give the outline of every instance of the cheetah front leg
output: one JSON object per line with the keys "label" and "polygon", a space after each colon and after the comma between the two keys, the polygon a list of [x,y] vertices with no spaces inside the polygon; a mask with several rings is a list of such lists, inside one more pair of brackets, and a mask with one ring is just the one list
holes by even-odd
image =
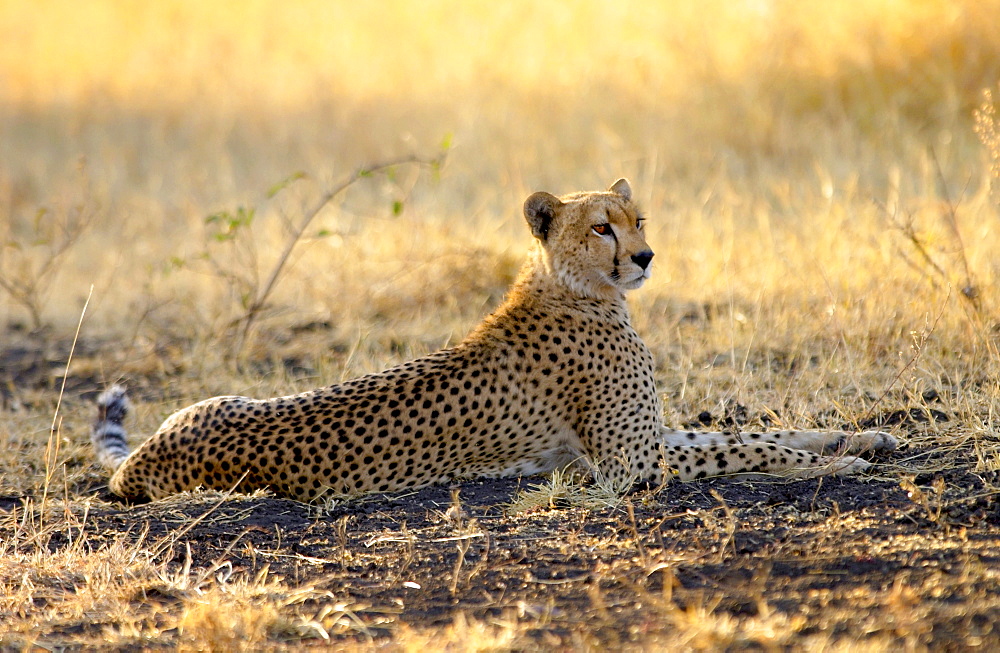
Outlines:
{"label": "cheetah front leg", "polygon": [[792,449],[803,450],[823,454],[848,454],[855,455],[866,452],[894,451],[898,445],[897,439],[888,433],[877,431],[869,431],[853,434],[844,432],[802,431],[789,430],[769,432],[749,432],[737,434],[729,434],[714,432],[681,431],[661,426],[660,433],[660,441],[666,446],[715,445],[750,445],[758,443],[771,443]]}
{"label": "cheetah front leg", "polygon": [[[715,476],[746,473],[758,473],[773,474],[795,478],[808,478],[825,475],[847,475],[865,471],[871,464],[860,458],[852,456],[827,456],[811,451],[791,448],[768,442],[759,442],[754,444],[728,443],[670,446],[662,444],[660,453],[665,467],[677,478],[682,481],[695,480]],[[722,434],[706,434],[714,436]]]}

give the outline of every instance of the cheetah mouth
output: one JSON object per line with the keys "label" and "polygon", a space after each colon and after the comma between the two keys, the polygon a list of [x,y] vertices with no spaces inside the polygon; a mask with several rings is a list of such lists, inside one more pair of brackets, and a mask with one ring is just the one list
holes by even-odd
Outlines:
{"label": "cheetah mouth", "polygon": [[610,285],[622,291],[627,291],[636,289],[642,286],[645,281],[650,278],[651,273],[650,267],[640,270],[631,279],[626,278],[620,269],[616,267],[610,274],[605,277],[606,282]]}
{"label": "cheetah mouth", "polygon": [[624,289],[629,290],[637,289],[643,285],[645,281],[649,279],[651,275],[651,269],[648,267],[641,271],[637,276],[630,280],[625,280],[619,279],[619,283],[618,285]]}
{"label": "cheetah mouth", "polygon": [[643,275],[633,280],[626,282],[621,283],[620,285],[623,289],[628,290],[633,290],[638,288],[642,286],[648,277]]}

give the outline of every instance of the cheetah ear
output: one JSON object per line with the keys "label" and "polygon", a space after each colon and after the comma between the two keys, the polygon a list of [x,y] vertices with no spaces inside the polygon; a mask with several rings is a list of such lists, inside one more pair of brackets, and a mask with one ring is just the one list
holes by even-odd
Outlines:
{"label": "cheetah ear", "polygon": [[531,229],[532,234],[538,239],[543,241],[547,239],[550,227],[557,210],[563,204],[557,197],[545,192],[535,192],[525,200],[523,211],[525,218]]}
{"label": "cheetah ear", "polygon": [[628,180],[624,178],[619,178],[609,189],[609,191],[618,195],[628,201],[632,200],[632,191]]}

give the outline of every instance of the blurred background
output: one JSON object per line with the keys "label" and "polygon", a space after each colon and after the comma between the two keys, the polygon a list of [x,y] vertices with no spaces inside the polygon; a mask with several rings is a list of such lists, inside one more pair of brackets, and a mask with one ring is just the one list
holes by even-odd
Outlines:
{"label": "blurred background", "polygon": [[[658,254],[652,283],[633,298],[639,324],[663,347],[686,322],[725,312],[719,339],[751,345],[765,333],[791,347],[835,324],[833,339],[888,340],[885,351],[897,349],[941,305],[983,314],[994,302],[998,208],[989,186],[997,148],[975,135],[975,113],[989,127],[987,89],[996,90],[1000,72],[1000,0],[848,0],[830,3],[772,0],[505,2],[450,1],[146,2],[6,1],[0,5],[0,322],[8,334],[38,331],[70,335],[93,285],[84,334],[120,337],[138,352],[144,343],[224,338],[259,297],[301,218],[326,190],[361,167],[400,157],[447,157],[440,166],[405,165],[361,179],[324,208],[299,239],[255,320],[247,352],[263,352],[321,330],[325,342],[350,348],[362,331],[395,356],[454,342],[501,298],[530,243],[519,208],[529,192],[599,189],[626,175],[649,216],[650,241]],[[967,327],[955,331],[975,347]]]}

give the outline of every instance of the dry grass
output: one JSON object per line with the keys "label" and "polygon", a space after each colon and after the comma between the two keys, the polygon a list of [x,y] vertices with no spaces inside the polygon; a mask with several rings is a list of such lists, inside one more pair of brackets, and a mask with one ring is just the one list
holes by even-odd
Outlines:
{"label": "dry grass", "polygon": [[[945,410],[952,420],[897,429],[916,450],[907,472],[950,464],[920,451],[974,452],[979,472],[1000,468],[997,327],[1000,235],[994,98],[1000,71],[996,0],[808,3],[767,0],[649,3],[627,8],[595,0],[575,3],[336,2],[74,3],[55,1],[0,6],[0,327],[0,381],[0,496],[47,498],[7,516],[16,539],[0,543],[0,642],[14,646],[168,645],[194,649],[283,646],[357,628],[351,609],[309,594],[308,610],[297,602],[310,588],[259,574],[224,578],[204,560],[185,577],[144,538],[90,545],[84,494],[101,479],[86,444],[87,408],[79,393],[123,377],[141,391],[134,423],[145,433],[180,404],[214,394],[272,395],[366,373],[456,341],[497,302],[516,272],[528,238],[518,207],[529,191],[593,189],[628,175],[649,217],[649,238],[658,258],[653,281],[632,298],[636,325],[655,353],[670,425],[738,405],[773,426],[858,425],[895,409]],[[435,157],[445,148],[449,157],[439,171],[401,166],[394,173],[363,178],[318,215],[294,249],[244,346],[234,326],[282,255],[291,228],[331,185],[359,166],[401,156]],[[743,623],[698,606],[663,612],[679,634],[666,644],[702,648],[740,645],[739,631],[780,649],[799,629],[783,614],[763,612]],[[409,651],[446,637],[455,650],[503,650],[524,645],[525,619],[515,616],[492,625],[461,620],[442,630],[399,629],[394,645]],[[91,285],[95,287],[60,418],[49,438],[62,370],[43,361],[62,361]],[[208,215],[255,215],[225,235]],[[305,173],[271,198],[268,190],[299,172]],[[44,353],[33,364],[24,347]]]}

